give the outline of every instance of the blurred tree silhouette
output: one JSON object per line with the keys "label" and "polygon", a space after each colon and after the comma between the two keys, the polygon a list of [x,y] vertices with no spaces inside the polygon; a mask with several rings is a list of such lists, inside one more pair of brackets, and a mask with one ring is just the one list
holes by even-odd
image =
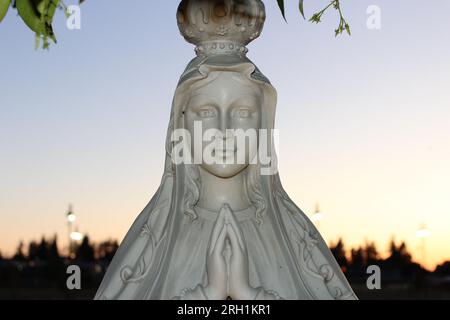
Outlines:
{"label": "blurred tree silhouette", "polygon": [[119,246],[118,242],[115,240],[109,240],[107,241],[102,242],[97,246],[96,251],[96,256],[98,260],[100,260],[104,261],[109,264],[112,260]]}
{"label": "blurred tree silhouette", "polygon": [[51,241],[47,241],[46,237],[42,237],[40,243],[33,241],[30,242],[28,248],[28,253],[26,259],[29,261],[55,261],[61,259],[59,252],[57,243],[57,239],[56,234]]}
{"label": "blurred tree silhouette", "polygon": [[399,266],[406,265],[410,263],[411,263],[411,256],[407,249],[406,243],[404,241],[402,242],[397,246],[394,239],[392,239],[390,243],[390,255],[387,259],[386,261]]}
{"label": "blurred tree silhouette", "polygon": [[[0,264],[0,300],[2,295],[15,298],[7,292],[22,290],[22,297],[29,298],[34,296],[35,292],[45,292],[45,298],[91,299],[99,285],[107,268],[119,246],[119,242],[112,240],[104,241],[96,244],[91,242],[88,236],[84,237],[82,241],[76,248],[76,256],[75,261],[59,254],[56,235],[52,238],[43,238],[38,242],[32,241],[28,244],[29,252],[25,256],[23,241],[19,245],[13,259],[3,259]],[[335,244],[331,244],[330,248],[337,261],[346,275],[351,285],[358,290],[357,294],[364,293],[363,297],[387,298],[434,297],[427,292],[434,288],[436,294],[449,297],[450,288],[447,284],[450,280],[450,261],[439,265],[433,274],[421,268],[419,264],[413,262],[405,242],[396,243],[393,238],[389,245],[389,253],[387,258],[381,258],[375,243],[367,241],[362,245],[347,251],[342,237]],[[77,264],[82,270],[82,276],[83,290],[79,292],[68,291],[65,285],[67,265]],[[378,293],[368,291],[366,286],[367,276],[367,267],[373,264],[379,266],[382,272],[382,290]],[[434,276],[431,280],[427,279],[430,275]],[[392,291],[388,288],[397,288]]]}
{"label": "blurred tree silhouette", "polygon": [[58,260],[61,258],[59,252],[57,242],[57,236],[55,235],[53,239],[48,248],[48,254],[49,260]]}
{"label": "blurred tree silhouette", "polygon": [[379,256],[378,251],[374,242],[366,242],[366,245],[364,249],[365,261],[366,265],[370,265],[378,263],[379,259]]}
{"label": "blurred tree silhouette", "polygon": [[95,259],[95,250],[93,245],[91,245],[90,241],[88,236],[85,236],[82,241],[80,245],[76,248],[75,253],[76,251],[76,259],[77,261],[86,262],[93,262]]}
{"label": "blurred tree silhouette", "polygon": [[342,238],[339,238],[338,242],[334,245],[335,244],[331,244],[330,249],[333,255],[343,271],[345,272],[348,268],[349,266],[349,262],[346,256],[346,253],[344,245]]}
{"label": "blurred tree silhouette", "polygon": [[24,261],[26,259],[24,254],[23,251],[24,243],[21,241],[20,241],[15,254],[13,258],[13,260],[18,261]]}
{"label": "blurred tree silhouette", "polygon": [[34,241],[32,241],[29,243],[28,250],[27,260],[32,261],[34,261],[38,259],[39,257],[39,248],[40,246]]}
{"label": "blurred tree silhouette", "polygon": [[364,267],[365,266],[364,251],[362,247],[359,247],[355,249],[351,249],[351,267],[354,269],[358,270],[362,270]]}
{"label": "blurred tree silhouette", "polygon": [[38,244],[37,254],[37,258],[42,261],[48,261],[49,255],[49,245],[44,237],[43,236],[39,245]]}
{"label": "blurred tree silhouette", "polygon": [[441,276],[445,276],[450,277],[450,261],[447,261],[437,266],[435,270],[435,273]]}

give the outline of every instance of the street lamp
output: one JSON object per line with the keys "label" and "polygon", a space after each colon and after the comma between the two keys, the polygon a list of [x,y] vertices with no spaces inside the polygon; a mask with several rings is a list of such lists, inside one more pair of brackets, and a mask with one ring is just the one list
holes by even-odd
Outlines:
{"label": "street lamp", "polygon": [[82,240],[83,238],[83,234],[77,231],[72,231],[74,232],[71,232],[70,236],[71,240],[72,240],[77,242]]}
{"label": "street lamp", "polygon": [[316,223],[317,228],[319,228],[319,224],[322,219],[323,219],[323,215],[320,210],[319,204],[316,204],[315,211],[311,218],[312,221]]}
{"label": "street lamp", "polygon": [[69,210],[68,214],[67,215],[67,219],[69,223],[74,223],[76,220],[76,215],[74,214]]}
{"label": "street lamp", "polygon": [[69,242],[68,245],[68,253],[69,258],[72,258],[73,254],[73,240],[72,236],[73,230],[73,226],[76,220],[76,216],[73,212],[73,209],[71,203],[66,214],[68,229]]}
{"label": "street lamp", "polygon": [[418,230],[416,232],[416,236],[421,242],[422,258],[422,262],[424,266],[426,263],[426,240],[430,235],[431,234],[430,232],[424,223],[420,225]]}

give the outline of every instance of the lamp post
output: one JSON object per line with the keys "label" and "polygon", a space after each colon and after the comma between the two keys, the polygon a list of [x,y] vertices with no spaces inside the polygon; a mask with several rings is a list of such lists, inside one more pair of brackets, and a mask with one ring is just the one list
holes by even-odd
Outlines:
{"label": "lamp post", "polygon": [[76,230],[72,232],[71,231],[70,237],[72,241],[77,242],[81,241],[83,238],[83,234],[81,233],[77,230]]}
{"label": "lamp post", "polygon": [[424,223],[420,225],[418,230],[416,232],[416,237],[419,238],[419,239],[421,243],[422,258],[422,262],[425,267],[426,263],[426,239],[430,236],[430,232]]}
{"label": "lamp post", "polygon": [[68,241],[69,239],[68,246],[68,256],[70,260],[73,256],[73,241],[72,237],[73,227],[76,220],[76,216],[73,212],[72,205],[69,205],[69,206],[68,210],[66,214],[68,229]]}
{"label": "lamp post", "polygon": [[315,209],[315,211],[311,218],[311,219],[316,225],[317,229],[319,229],[320,222],[323,218],[323,215],[320,210],[319,204],[316,204]]}

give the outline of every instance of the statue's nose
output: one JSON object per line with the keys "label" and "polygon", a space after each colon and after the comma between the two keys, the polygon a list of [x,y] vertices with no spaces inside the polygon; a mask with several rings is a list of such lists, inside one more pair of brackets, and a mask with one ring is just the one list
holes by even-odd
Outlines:
{"label": "statue's nose", "polygon": [[225,114],[221,114],[220,120],[220,124],[218,125],[220,126],[219,130],[221,130],[223,134],[224,137],[226,133],[226,130],[230,128],[228,128],[229,122]]}

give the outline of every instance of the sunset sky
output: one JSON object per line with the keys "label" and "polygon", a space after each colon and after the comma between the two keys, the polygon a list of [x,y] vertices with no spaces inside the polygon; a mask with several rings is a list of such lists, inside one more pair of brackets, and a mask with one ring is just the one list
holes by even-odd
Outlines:
{"label": "sunset sky", "polygon": [[[283,185],[290,196],[305,213],[312,215],[316,203],[320,203],[324,218],[319,227],[327,242],[343,237],[348,247],[375,240],[384,255],[391,237],[406,241],[416,260],[422,259],[416,232],[420,224],[425,223],[432,235],[426,241],[426,265],[430,268],[450,258],[450,1],[434,0],[431,6],[417,0],[342,0],[342,7],[352,29],[352,36],[333,37],[339,16],[330,11],[317,26],[300,19],[296,1],[287,1],[287,25],[281,17],[274,0],[266,0],[267,20],[262,36],[249,46],[249,56],[279,91],[276,125],[280,132],[279,169]],[[175,18],[178,1],[126,1],[88,0],[82,7],[82,29],[71,31],[66,28],[63,16],[60,11],[54,24],[59,43],[48,51],[34,50],[34,35],[11,10],[0,26],[0,250],[4,256],[13,254],[19,242],[57,234],[64,248],[67,242],[66,211],[69,203],[73,204],[79,230],[96,241],[110,238],[121,239],[158,187],[163,170],[164,142],[172,98],[179,77],[194,53],[193,48],[179,34]],[[369,30],[366,26],[368,5],[378,5],[381,9],[381,30]],[[305,0],[305,9],[309,14],[328,3],[324,1]]]}

